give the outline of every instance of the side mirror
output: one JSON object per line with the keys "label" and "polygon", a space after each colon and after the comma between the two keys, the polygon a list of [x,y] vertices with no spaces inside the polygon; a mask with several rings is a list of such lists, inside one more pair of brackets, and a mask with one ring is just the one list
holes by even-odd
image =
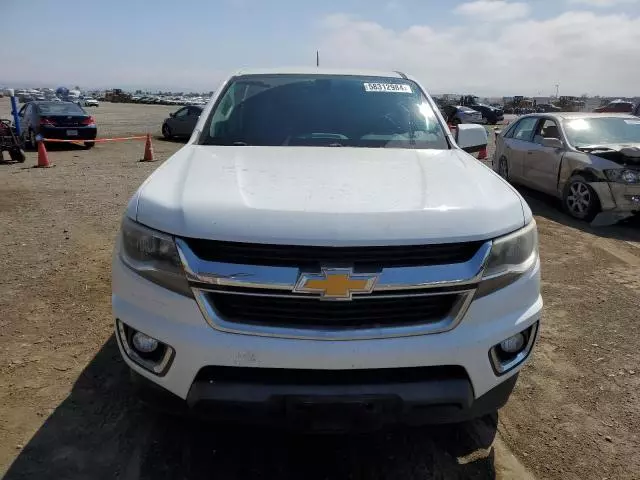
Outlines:
{"label": "side mirror", "polygon": [[543,146],[546,147],[560,149],[564,147],[563,143],[560,139],[556,138],[543,138],[542,143]]}
{"label": "side mirror", "polygon": [[487,146],[488,142],[488,136],[486,130],[483,126],[474,124],[460,124],[457,129],[456,140],[458,146],[467,152],[470,153],[478,151]]}

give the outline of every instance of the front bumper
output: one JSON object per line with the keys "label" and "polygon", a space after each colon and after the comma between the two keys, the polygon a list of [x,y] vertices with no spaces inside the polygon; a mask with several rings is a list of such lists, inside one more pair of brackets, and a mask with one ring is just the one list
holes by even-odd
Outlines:
{"label": "front bumper", "polygon": [[393,424],[416,425],[461,422],[495,412],[506,403],[516,383],[518,375],[513,375],[480,397],[475,399],[468,379],[452,377],[438,378],[410,383],[307,385],[289,383],[268,385],[257,383],[218,383],[199,376],[192,386],[186,399],[182,399],[136,372],[131,370],[132,383],[140,399],[155,409],[170,413],[223,422],[246,423],[282,427],[306,431],[355,431],[370,430]]}
{"label": "front bumper", "polygon": [[539,262],[513,284],[473,301],[459,325],[452,330],[443,333],[402,337],[335,341],[285,338],[224,332],[213,328],[207,323],[195,300],[169,291],[142,278],[123,264],[115,254],[112,269],[112,296],[113,314],[116,319],[171,346],[176,351],[172,362],[162,377],[151,373],[130,360],[124,352],[118,336],[118,342],[125,361],[134,371],[183,400],[193,398],[193,389],[201,370],[212,366],[281,369],[302,369],[340,372],[371,369],[398,369],[416,367],[459,367],[463,372],[474,402],[463,400],[456,401],[461,411],[467,409],[485,395],[517,373],[523,364],[500,376],[494,372],[489,356],[489,349],[503,340],[530,327],[540,319],[542,302],[539,292],[540,277]]}
{"label": "front bumper", "polygon": [[602,211],[593,222],[598,225],[604,225],[616,222],[640,213],[640,185],[636,184],[626,184],[611,182],[590,182],[590,186],[595,190],[599,198]]}

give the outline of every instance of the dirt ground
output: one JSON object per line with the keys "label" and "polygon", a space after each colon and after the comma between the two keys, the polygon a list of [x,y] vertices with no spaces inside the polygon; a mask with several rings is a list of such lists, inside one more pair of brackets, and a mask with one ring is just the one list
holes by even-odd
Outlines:
{"label": "dirt ground", "polygon": [[[77,147],[59,147],[49,152],[54,169],[33,169],[37,156],[31,151],[25,164],[0,165],[0,472],[8,479],[242,479],[253,478],[306,479],[640,479],[640,340],[638,308],[640,304],[640,229],[638,222],[595,230],[562,214],[552,199],[523,190],[538,220],[543,267],[544,323],[533,361],[524,369],[510,402],[498,415],[462,425],[388,432],[365,436],[309,437],[245,428],[223,428],[166,418],[147,411],[132,397],[127,374],[113,337],[110,309],[110,254],[125,201],[152,170],[181,146],[177,143],[154,140],[156,163],[141,163],[143,141],[99,144],[90,152]],[[94,111],[101,137],[158,132],[162,119],[176,107],[104,104]],[[8,98],[0,99],[0,118],[9,116]]]}

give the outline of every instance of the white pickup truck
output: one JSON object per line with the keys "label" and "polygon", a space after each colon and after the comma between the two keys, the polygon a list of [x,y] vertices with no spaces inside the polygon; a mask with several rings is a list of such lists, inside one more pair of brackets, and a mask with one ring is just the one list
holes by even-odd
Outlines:
{"label": "white pickup truck", "polygon": [[417,81],[401,73],[311,70],[240,71],[226,81],[205,108],[188,143],[162,165],[140,187],[128,204],[113,257],[113,312],[118,345],[143,398],[167,408],[215,419],[276,423],[311,431],[376,428],[389,423],[414,424],[461,421],[495,411],[507,401],[522,365],[529,357],[537,336],[542,307],[536,225],[528,205],[509,184],[466,152],[485,147],[487,136],[483,126],[461,124],[455,139],[429,96]]}

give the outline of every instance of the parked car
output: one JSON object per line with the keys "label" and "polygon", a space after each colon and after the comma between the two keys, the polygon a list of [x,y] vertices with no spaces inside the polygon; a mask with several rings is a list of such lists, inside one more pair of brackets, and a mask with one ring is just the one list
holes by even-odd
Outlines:
{"label": "parked car", "polygon": [[454,125],[472,123],[484,123],[483,114],[469,107],[452,105],[447,105],[442,108],[442,110],[448,123]]}
{"label": "parked car", "polygon": [[496,125],[499,121],[500,122],[504,120],[504,111],[500,108],[494,107],[482,104],[475,104],[468,107],[474,110],[480,112],[485,123],[492,125]]}
{"label": "parked car", "polygon": [[510,181],[560,198],[566,211],[575,218],[590,221],[600,214],[602,223],[612,223],[640,212],[640,120],[634,116],[622,114],[574,113],[526,115],[496,136],[495,168],[501,176]]}
{"label": "parked car", "polygon": [[79,105],[85,107],[99,107],[99,101],[92,97],[88,97],[84,96],[86,97],[81,97],[78,102]]}
{"label": "parked car", "polygon": [[169,115],[171,116],[163,121],[162,132],[164,138],[169,139],[176,137],[190,137],[203,110],[203,107],[197,106],[186,106]]}
{"label": "parked car", "polygon": [[67,139],[83,141],[86,148],[92,148],[97,134],[97,128],[94,118],[88,114],[77,104],[70,102],[63,102],[46,101],[42,102],[30,102],[23,106],[19,112],[22,133],[25,144],[35,149],[37,145],[36,137],[40,135],[45,138],[54,139]]}
{"label": "parked car", "polygon": [[640,101],[635,107],[633,113],[634,116],[640,117]]}
{"label": "parked car", "polygon": [[546,113],[559,112],[563,110],[561,108],[551,104],[537,104],[536,109],[537,113]]}
{"label": "parked car", "polygon": [[456,143],[433,101],[416,80],[401,74],[313,69],[240,72],[228,78],[203,112],[188,143],[151,174],[127,205],[112,262],[112,303],[117,343],[139,391],[146,399],[182,411],[229,420],[263,421],[320,431],[371,429],[387,423],[456,422],[494,412],[505,403],[536,341],[542,306],[536,224],[529,206],[514,189],[463,150],[487,145],[487,132],[483,126],[460,124]]}
{"label": "parked car", "polygon": [[594,109],[594,112],[601,113],[608,113],[612,112],[617,113],[632,113],[634,106],[632,102],[621,100],[614,100],[606,105]]}

